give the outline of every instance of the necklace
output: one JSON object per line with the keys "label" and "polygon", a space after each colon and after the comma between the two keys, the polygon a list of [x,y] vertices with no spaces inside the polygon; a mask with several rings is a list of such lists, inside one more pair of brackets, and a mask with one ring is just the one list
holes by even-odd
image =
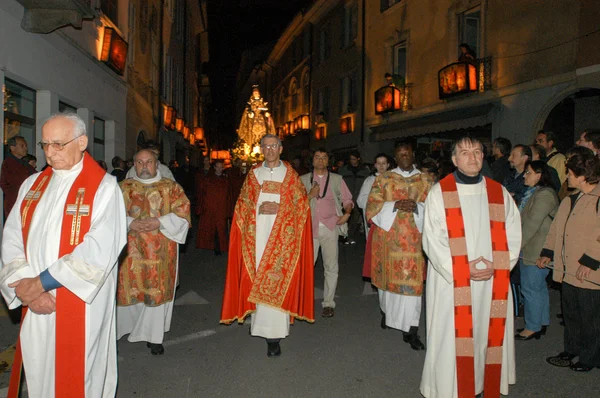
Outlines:
{"label": "necklace", "polygon": [[[324,189],[323,194],[322,196],[318,195],[317,195],[316,199],[320,199],[324,197],[326,195],[329,183],[330,175],[330,174],[328,171]],[[311,173],[311,187],[313,184],[313,173]]]}

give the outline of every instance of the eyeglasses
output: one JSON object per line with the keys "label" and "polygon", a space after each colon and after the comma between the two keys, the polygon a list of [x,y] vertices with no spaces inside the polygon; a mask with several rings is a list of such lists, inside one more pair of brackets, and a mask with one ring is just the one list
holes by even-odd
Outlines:
{"label": "eyeglasses", "polygon": [[52,147],[55,151],[62,151],[68,144],[81,137],[82,136],[78,136],[65,143],[52,143],[38,142],[38,146],[44,151],[48,151],[48,147]]}
{"label": "eyeglasses", "polygon": [[262,144],[262,148],[267,150],[272,149],[276,150],[277,149],[281,146],[277,143],[273,143],[275,144],[263,145]]}

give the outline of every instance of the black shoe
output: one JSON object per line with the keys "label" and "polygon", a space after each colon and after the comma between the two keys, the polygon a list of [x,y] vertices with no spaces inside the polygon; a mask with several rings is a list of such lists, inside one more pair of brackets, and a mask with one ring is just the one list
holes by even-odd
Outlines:
{"label": "black shoe", "polygon": [[587,372],[591,371],[594,367],[595,366],[591,366],[581,363],[583,362],[577,362],[577,363],[570,365],[569,368],[574,371],[579,372]]}
{"label": "black shoe", "polygon": [[545,361],[552,365],[558,367],[569,367],[574,364],[572,364],[571,360],[577,356],[577,355],[569,353],[565,351],[564,351],[553,357],[547,357]]}
{"label": "black shoe", "polygon": [[385,313],[382,313],[381,323],[380,325],[382,329],[387,329],[386,321],[386,317]]}
{"label": "black shoe", "polygon": [[539,340],[543,334],[542,331],[537,331],[539,332],[535,332],[528,336],[525,336],[519,333],[515,334],[514,338],[517,340],[526,341],[534,339]]}
{"label": "black shoe", "polygon": [[280,356],[281,354],[281,350],[279,342],[272,342],[274,343],[269,342],[267,343],[268,347],[267,356],[269,357],[273,357]]}
{"label": "black shoe", "polygon": [[424,345],[421,341],[419,337],[415,335],[411,340],[407,341],[413,350],[419,351],[421,350],[425,350],[425,346]]}
{"label": "black shoe", "polygon": [[413,350],[424,350],[425,348],[424,344],[421,341],[418,335],[417,336],[418,327],[412,326],[411,325],[409,332],[403,332],[403,341],[409,344]]}
{"label": "black shoe", "polygon": [[[547,326],[545,325],[543,325],[540,331],[541,335],[545,335],[547,330]],[[518,333],[519,333],[525,330],[524,328],[520,328],[515,331]]]}
{"label": "black shoe", "polygon": [[147,347],[151,349],[151,354],[154,355],[163,355],[164,353],[164,346],[161,344],[156,344],[147,342]]}

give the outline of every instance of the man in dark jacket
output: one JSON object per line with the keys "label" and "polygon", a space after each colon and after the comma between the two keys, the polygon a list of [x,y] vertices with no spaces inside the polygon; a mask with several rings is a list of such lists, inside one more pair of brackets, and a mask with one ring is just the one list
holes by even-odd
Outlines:
{"label": "man in dark jacket", "polygon": [[115,156],[112,160],[112,164],[113,170],[110,175],[116,176],[117,182],[120,182],[124,180],[126,176],[127,172],[125,169],[126,165],[125,161],[121,158],[119,156]]}
{"label": "man in dark jacket", "polygon": [[2,164],[0,175],[0,186],[4,193],[4,211],[5,217],[7,217],[15,203],[18,195],[19,189],[25,179],[37,171],[32,167],[23,159],[27,154],[28,148],[27,143],[23,137],[19,136],[14,136],[9,139],[7,143],[10,153],[8,153]]}
{"label": "man in dark jacket", "polygon": [[360,209],[356,203],[361,188],[364,181],[370,174],[369,168],[360,162],[360,155],[358,151],[354,151],[350,153],[348,160],[348,164],[340,168],[339,172],[350,191],[354,202],[354,206],[348,223],[348,237],[344,244],[355,244],[358,231],[363,225],[362,221],[363,219]]}
{"label": "man in dark jacket", "polygon": [[508,160],[512,147],[511,141],[503,137],[499,137],[494,140],[492,148],[492,153],[495,159],[491,166],[493,179],[498,182],[502,184],[504,180],[511,172],[511,168]]}

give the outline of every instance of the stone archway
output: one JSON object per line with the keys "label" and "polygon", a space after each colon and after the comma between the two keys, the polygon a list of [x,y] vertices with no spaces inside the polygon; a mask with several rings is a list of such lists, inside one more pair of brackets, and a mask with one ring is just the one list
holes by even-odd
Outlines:
{"label": "stone archway", "polygon": [[576,140],[581,132],[588,128],[600,128],[600,89],[596,88],[581,88],[574,90],[569,90],[550,104],[538,120],[537,129],[541,130],[554,131],[557,135],[556,147],[563,152],[574,145]]}

